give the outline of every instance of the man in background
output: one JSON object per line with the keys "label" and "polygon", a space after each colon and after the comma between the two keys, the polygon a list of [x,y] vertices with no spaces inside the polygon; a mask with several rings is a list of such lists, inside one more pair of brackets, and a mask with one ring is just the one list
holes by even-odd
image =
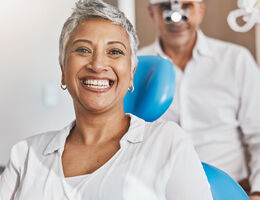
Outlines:
{"label": "man in background", "polygon": [[[139,51],[139,55],[158,55],[170,59],[175,66],[176,76],[176,92],[174,100],[171,106],[162,118],[177,122],[192,138],[196,149],[202,161],[213,165],[225,171],[241,184],[250,194],[250,200],[260,200],[260,82],[260,72],[253,58],[247,50],[240,46],[206,37],[199,28],[203,18],[205,10],[205,5],[201,0],[185,1],[155,0],[150,0],[149,12],[153,22],[158,32],[158,36],[155,42]],[[251,189],[246,188],[248,181]],[[248,153],[249,156],[244,156]]]}

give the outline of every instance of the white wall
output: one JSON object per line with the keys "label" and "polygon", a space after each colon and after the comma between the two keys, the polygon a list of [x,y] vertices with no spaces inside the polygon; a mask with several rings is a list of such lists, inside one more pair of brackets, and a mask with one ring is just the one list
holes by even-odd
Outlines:
{"label": "white wall", "polygon": [[[74,4],[74,0],[1,0],[0,3],[0,96],[0,161],[0,165],[6,164],[9,158],[9,154],[11,146],[20,140],[27,137],[44,131],[61,128],[71,121],[74,117],[72,102],[68,94],[60,89],[60,71],[58,61],[58,40],[61,29],[64,22],[69,15]],[[57,100],[57,106],[47,106],[44,102],[44,89],[48,84],[52,88],[54,95],[50,96]]]}
{"label": "white wall", "polygon": [[125,1],[127,0],[118,0],[118,8],[125,13],[126,16],[135,27],[135,0]]}

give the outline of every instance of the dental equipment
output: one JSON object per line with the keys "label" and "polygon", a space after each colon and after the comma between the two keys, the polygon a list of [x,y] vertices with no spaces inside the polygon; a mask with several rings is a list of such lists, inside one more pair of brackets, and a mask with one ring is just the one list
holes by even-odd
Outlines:
{"label": "dental equipment", "polygon": [[187,21],[188,17],[188,10],[186,9],[182,9],[182,3],[180,1],[172,0],[171,1],[171,9],[165,9],[163,12],[163,16],[164,20],[168,23],[175,22],[180,22],[182,20]]}
{"label": "dental equipment", "polygon": [[[182,0],[170,0],[170,9],[164,9],[163,13],[163,17],[167,24],[168,23],[174,22],[176,23],[182,21],[180,20],[187,21],[188,19],[189,12],[188,8],[183,8],[183,5]],[[203,0],[191,0],[196,2],[200,2]]]}

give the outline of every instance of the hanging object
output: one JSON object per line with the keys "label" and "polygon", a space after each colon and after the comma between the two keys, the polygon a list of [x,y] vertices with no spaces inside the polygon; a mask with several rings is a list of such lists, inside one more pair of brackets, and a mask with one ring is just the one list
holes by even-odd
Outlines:
{"label": "hanging object", "polygon": [[[229,25],[234,31],[239,32],[246,32],[250,30],[256,23],[260,23],[260,0],[238,0],[237,6],[238,4],[238,9],[235,10],[230,12],[227,19]],[[244,22],[244,24],[243,25],[239,25],[237,20],[239,18],[242,17],[242,19]]]}

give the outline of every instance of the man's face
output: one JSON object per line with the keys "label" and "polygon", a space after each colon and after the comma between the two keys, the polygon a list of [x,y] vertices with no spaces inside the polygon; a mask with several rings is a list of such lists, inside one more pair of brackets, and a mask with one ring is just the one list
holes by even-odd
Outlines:
{"label": "man's face", "polygon": [[200,2],[186,1],[182,1],[182,9],[188,9],[188,19],[189,20],[185,21],[166,23],[163,17],[163,11],[166,9],[171,9],[170,0],[169,2],[154,4],[149,7],[149,12],[160,36],[161,42],[162,40],[163,45],[168,44],[166,45],[175,48],[179,48],[190,43],[195,42],[196,38],[196,31],[201,23],[204,15],[205,5]]}

